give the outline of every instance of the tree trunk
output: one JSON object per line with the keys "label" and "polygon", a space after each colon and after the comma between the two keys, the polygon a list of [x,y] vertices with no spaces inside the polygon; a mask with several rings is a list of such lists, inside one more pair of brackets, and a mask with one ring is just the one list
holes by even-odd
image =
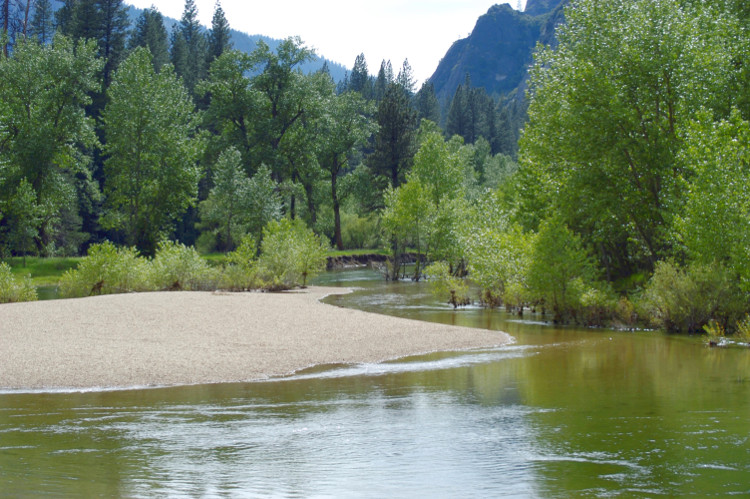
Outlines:
{"label": "tree trunk", "polygon": [[344,249],[341,231],[340,204],[337,194],[337,175],[332,172],[331,183],[331,188],[334,216],[334,236],[335,244],[338,250],[342,250]]}
{"label": "tree trunk", "polygon": [[[9,29],[9,6],[10,0],[4,0],[2,8],[3,24],[3,35],[9,36],[8,27]],[[3,52],[5,57],[8,58],[8,45],[7,41],[3,45]]]}

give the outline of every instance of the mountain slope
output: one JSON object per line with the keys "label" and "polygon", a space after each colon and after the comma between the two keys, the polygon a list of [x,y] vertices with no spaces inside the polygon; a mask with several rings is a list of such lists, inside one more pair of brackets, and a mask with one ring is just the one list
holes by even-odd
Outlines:
{"label": "mountain slope", "polygon": [[562,21],[562,7],[568,0],[528,0],[526,12],[517,12],[506,4],[492,6],[486,14],[479,18],[470,36],[454,43],[441,61],[430,80],[433,84],[439,100],[444,103],[451,99],[458,85],[463,83],[468,73],[473,86],[485,88],[490,95],[505,96],[524,86],[528,68],[533,60],[533,51],[537,42],[552,43],[554,39],[554,26]]}

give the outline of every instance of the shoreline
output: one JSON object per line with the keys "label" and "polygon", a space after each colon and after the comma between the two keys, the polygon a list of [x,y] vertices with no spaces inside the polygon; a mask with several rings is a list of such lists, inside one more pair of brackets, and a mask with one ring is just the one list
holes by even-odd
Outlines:
{"label": "shoreline", "polygon": [[0,393],[109,391],[223,383],[238,383],[277,380],[311,367],[338,364],[375,363],[438,351],[455,351],[502,346],[513,341],[507,333],[398,318],[324,304],[320,300],[329,295],[349,293],[349,288],[311,287],[286,293],[164,292],[136,293],[0,305]]}

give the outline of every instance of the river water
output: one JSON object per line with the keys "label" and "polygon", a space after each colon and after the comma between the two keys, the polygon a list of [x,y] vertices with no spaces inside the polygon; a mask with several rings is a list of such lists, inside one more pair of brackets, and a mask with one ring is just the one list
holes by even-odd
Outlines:
{"label": "river water", "polygon": [[0,495],[310,497],[571,497],[746,496],[750,494],[750,348],[707,348],[699,339],[655,333],[552,327],[538,317],[520,318],[478,308],[455,311],[432,298],[423,284],[385,282],[366,270],[328,273],[318,283],[361,287],[353,294],[328,298],[334,304],[419,319],[508,331],[517,342],[502,348],[421,356],[382,364],[321,367],[269,382],[86,393],[0,393]]}

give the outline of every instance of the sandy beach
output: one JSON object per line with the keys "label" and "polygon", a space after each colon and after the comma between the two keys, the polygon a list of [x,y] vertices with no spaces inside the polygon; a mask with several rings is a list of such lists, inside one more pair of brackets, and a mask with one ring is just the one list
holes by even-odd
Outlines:
{"label": "sandy beach", "polygon": [[275,294],[265,293],[175,292],[128,294],[0,305],[0,390],[120,388],[251,381],[286,375],[311,366],[324,364],[377,362],[419,353],[460,350],[501,345],[512,340],[501,332],[442,325],[378,315],[324,304],[318,301],[328,294],[345,293],[346,289],[313,287],[302,291]]}

